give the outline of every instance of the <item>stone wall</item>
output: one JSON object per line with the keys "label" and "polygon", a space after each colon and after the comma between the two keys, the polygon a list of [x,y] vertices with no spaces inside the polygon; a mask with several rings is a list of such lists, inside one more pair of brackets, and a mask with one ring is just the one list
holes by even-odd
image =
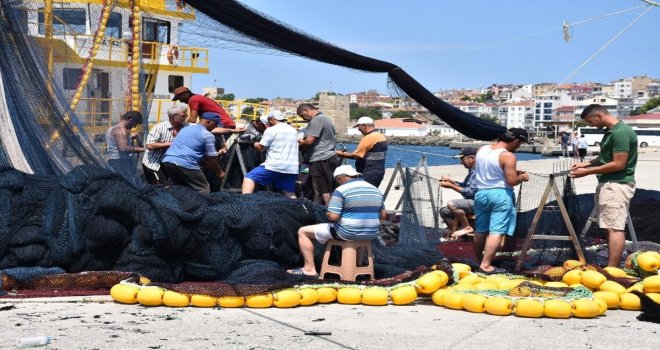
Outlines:
{"label": "stone wall", "polygon": [[350,113],[349,112],[349,96],[331,95],[321,93],[319,97],[319,110],[329,117],[334,124],[337,134],[345,134],[349,124]]}

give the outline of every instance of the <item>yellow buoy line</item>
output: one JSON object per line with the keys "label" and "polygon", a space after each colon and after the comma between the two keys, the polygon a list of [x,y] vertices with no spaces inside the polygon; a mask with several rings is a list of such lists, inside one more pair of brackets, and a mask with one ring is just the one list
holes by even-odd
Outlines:
{"label": "yellow buoy line", "polygon": [[[433,269],[415,280],[388,287],[355,284],[351,285],[338,283],[306,284],[280,290],[247,296],[216,296],[183,293],[151,285],[145,278],[139,283],[124,281],[112,287],[110,294],[114,301],[124,304],[138,304],[150,307],[159,306],[178,307],[267,308],[271,307],[286,308],[319,304],[337,303],[351,305],[383,306],[388,305],[409,305],[429,299],[436,305],[450,309],[504,316],[566,318],[572,317],[591,318],[604,315],[608,309],[641,310],[641,300],[633,291],[644,293],[655,302],[660,303],[660,277],[657,273],[660,266],[660,252],[643,252],[635,255],[636,264],[650,273],[656,273],[641,280],[624,269],[609,267],[604,268],[605,275],[596,268],[570,259],[562,265],[548,270],[544,273],[555,281],[545,282],[541,280],[506,274],[487,275],[473,272],[468,265],[457,263],[452,264],[452,273],[455,283],[448,286],[449,276],[444,270]],[[613,279],[629,279],[637,282],[627,288]]]}

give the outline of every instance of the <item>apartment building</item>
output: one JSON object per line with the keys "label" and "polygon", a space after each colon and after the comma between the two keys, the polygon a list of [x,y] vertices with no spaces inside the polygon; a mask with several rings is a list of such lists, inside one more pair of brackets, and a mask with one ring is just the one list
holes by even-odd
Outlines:
{"label": "apartment building", "polygon": [[501,124],[508,128],[515,127],[529,129],[534,128],[529,122],[530,118],[533,114],[533,109],[536,103],[533,101],[521,101],[523,102],[507,103],[499,106],[498,112],[498,118]]}
{"label": "apartment building", "polygon": [[645,75],[636,76],[629,78],[624,78],[613,82],[614,88],[614,92],[612,97],[622,98],[620,97],[638,97],[640,93],[643,94],[645,90],[647,85],[653,83],[653,80],[649,77]]}

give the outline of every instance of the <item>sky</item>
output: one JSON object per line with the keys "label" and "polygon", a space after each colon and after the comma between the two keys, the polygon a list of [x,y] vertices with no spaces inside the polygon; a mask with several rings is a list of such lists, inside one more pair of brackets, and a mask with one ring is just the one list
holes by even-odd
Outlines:
{"label": "sky", "polygon": [[[640,0],[562,0],[540,1],[518,0],[444,0],[335,0],[331,1],[289,0],[243,0],[244,4],[307,33],[350,51],[399,65],[430,91],[460,88],[481,88],[495,84],[529,84],[547,82],[596,82],[609,83],[620,78],[643,74],[660,79],[660,48],[657,38],[660,33],[660,7],[653,7],[611,43],[607,43],[646,10],[646,6],[619,14],[611,14],[647,4]],[[320,91],[329,91],[346,94],[372,89],[388,94],[386,74],[361,72],[293,56],[270,55],[236,50],[214,48],[210,50],[210,75],[194,75],[192,86],[193,92],[209,86],[221,87],[240,98],[263,98],[290,97],[296,99],[310,98]],[[594,20],[572,26],[572,38],[568,42],[563,39],[562,22],[576,23],[590,19]],[[603,50],[579,70],[580,66],[605,46]]]}

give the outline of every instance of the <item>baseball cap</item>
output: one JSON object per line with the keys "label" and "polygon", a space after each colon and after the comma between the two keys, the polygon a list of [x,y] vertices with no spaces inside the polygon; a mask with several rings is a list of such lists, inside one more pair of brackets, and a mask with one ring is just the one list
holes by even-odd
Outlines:
{"label": "baseball cap", "polygon": [[333,177],[336,177],[340,175],[344,175],[353,177],[354,176],[360,175],[362,174],[358,172],[350,165],[343,165],[336,168],[333,174]]}
{"label": "baseball cap", "polygon": [[506,133],[512,136],[516,139],[520,140],[524,142],[527,142],[529,137],[528,133],[525,129],[519,128],[511,128],[506,131]]}
{"label": "baseball cap", "polygon": [[372,118],[365,116],[359,118],[355,126],[356,128],[358,125],[365,124],[374,124],[374,120]]}
{"label": "baseball cap", "polygon": [[267,115],[263,115],[259,117],[259,121],[260,120],[262,124],[267,125],[268,125],[268,120],[267,122],[268,117]]}
{"label": "baseball cap", "polygon": [[459,154],[454,157],[457,158],[461,159],[465,157],[466,156],[475,156],[477,152],[477,149],[472,147],[464,147]]}
{"label": "baseball cap", "polygon": [[286,118],[286,117],[281,111],[277,110],[272,110],[274,111],[269,112],[267,116],[267,118],[273,118],[279,121],[285,120]]}
{"label": "baseball cap", "polygon": [[220,118],[219,117],[216,113],[212,112],[205,112],[201,114],[201,119],[209,120],[211,121],[215,121],[219,126],[220,122]]}
{"label": "baseball cap", "polygon": [[177,101],[179,98],[177,96],[182,93],[191,91],[186,87],[185,86],[181,86],[173,90],[174,98],[173,96],[172,101]]}

